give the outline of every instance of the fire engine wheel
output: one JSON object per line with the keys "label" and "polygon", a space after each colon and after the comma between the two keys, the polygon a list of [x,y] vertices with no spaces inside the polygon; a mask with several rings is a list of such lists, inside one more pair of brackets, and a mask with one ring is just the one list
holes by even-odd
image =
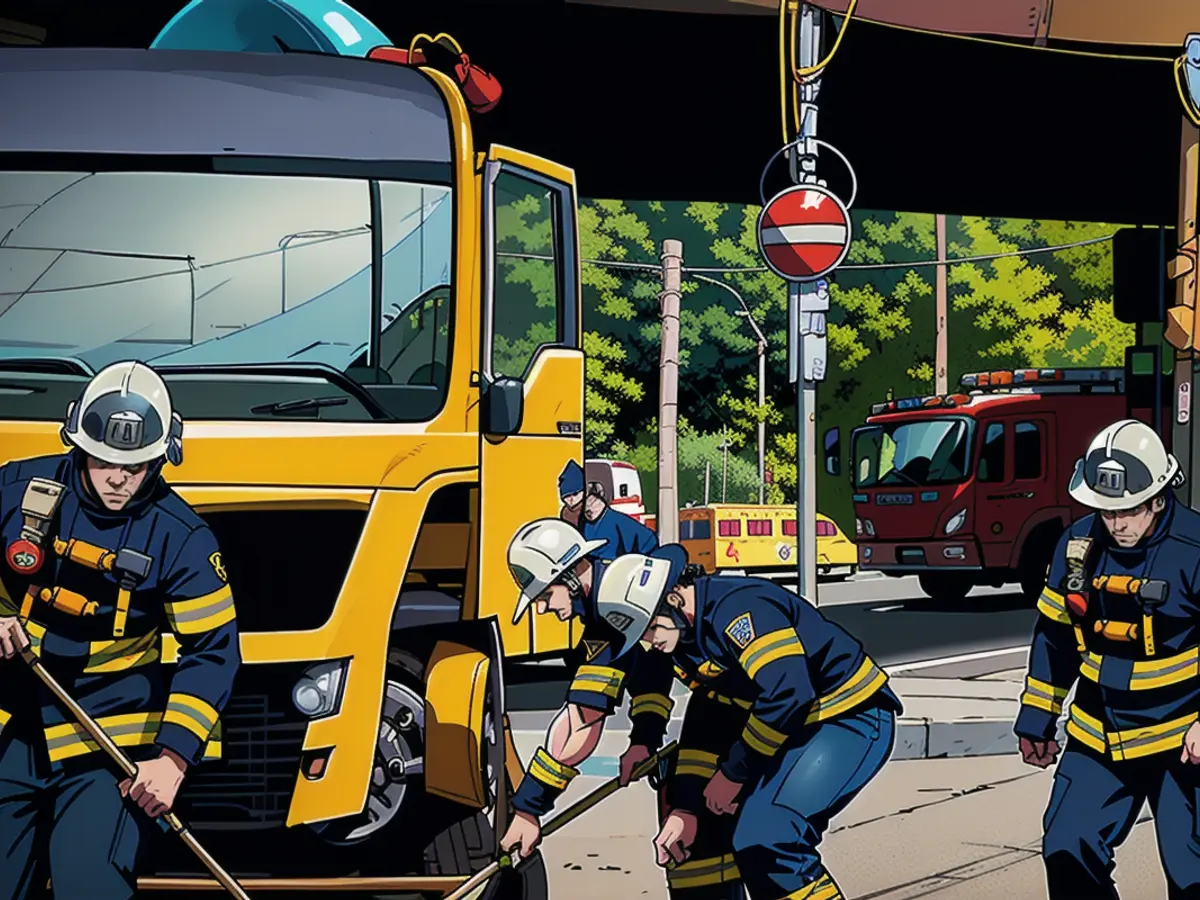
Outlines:
{"label": "fire engine wheel", "polygon": [[936,602],[941,603],[957,603],[964,600],[974,585],[973,580],[966,574],[954,572],[927,572],[919,574],[919,583],[921,590]]}

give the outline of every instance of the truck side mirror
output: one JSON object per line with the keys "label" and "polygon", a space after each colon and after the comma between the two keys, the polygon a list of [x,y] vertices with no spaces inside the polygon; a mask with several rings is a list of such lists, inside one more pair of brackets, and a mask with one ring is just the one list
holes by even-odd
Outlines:
{"label": "truck side mirror", "polygon": [[830,475],[836,477],[840,475],[841,468],[840,463],[840,430],[837,426],[825,431],[824,438],[824,459],[826,472]]}
{"label": "truck side mirror", "polygon": [[507,436],[517,433],[522,425],[524,385],[521,380],[508,377],[500,377],[488,384],[483,398],[484,412],[484,432],[490,435]]}

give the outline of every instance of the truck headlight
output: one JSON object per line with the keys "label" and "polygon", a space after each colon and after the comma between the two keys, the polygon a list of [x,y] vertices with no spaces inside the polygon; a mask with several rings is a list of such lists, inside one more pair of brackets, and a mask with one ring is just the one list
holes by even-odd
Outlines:
{"label": "truck headlight", "polygon": [[874,537],[876,533],[875,527],[871,519],[864,519],[863,522],[864,530],[869,537]]}
{"label": "truck headlight", "polygon": [[307,717],[315,719],[327,716],[337,711],[340,705],[346,670],[346,661],[336,661],[317,664],[306,670],[293,689],[292,698],[297,710]]}
{"label": "truck headlight", "polygon": [[965,525],[967,511],[963,509],[953,516],[947,523],[943,532],[948,535],[957,531]]}

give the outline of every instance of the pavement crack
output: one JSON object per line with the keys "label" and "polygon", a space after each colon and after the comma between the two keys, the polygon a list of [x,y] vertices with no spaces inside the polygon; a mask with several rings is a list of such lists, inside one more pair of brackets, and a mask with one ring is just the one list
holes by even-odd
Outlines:
{"label": "pavement crack", "polygon": [[921,896],[926,896],[1005,869],[1028,860],[1027,855],[995,868],[991,868],[972,874],[963,876],[954,874],[1009,855],[1014,849],[1006,849],[1002,852],[988,855],[954,867],[866,894],[860,895],[858,900],[872,900],[884,897],[894,892],[920,886],[927,883],[940,881],[947,882],[942,884],[931,884],[928,888],[923,890]]}
{"label": "pavement crack", "polygon": [[1033,772],[961,789],[944,789],[951,792],[948,796],[932,799],[927,802],[917,804],[847,825],[835,827],[828,830],[827,834],[859,828],[868,825],[887,820],[895,816],[908,815],[922,809],[953,801],[960,798],[990,790],[1028,778],[1040,773]]}

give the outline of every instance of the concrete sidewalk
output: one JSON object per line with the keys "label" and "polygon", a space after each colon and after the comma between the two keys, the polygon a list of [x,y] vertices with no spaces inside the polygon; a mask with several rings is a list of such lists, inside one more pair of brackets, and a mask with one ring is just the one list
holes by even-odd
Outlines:
{"label": "concrete sidewalk", "polygon": [[[917,677],[904,674],[893,676],[889,682],[906,707],[899,723],[893,760],[905,760],[1015,754],[1018,742],[1012,731],[1023,687],[1024,669],[1011,670],[966,678]],[[580,770],[586,775],[609,777],[616,775],[619,757],[627,745],[628,719],[624,708],[612,717],[595,755]],[[547,727],[557,711],[511,712],[510,719],[521,760],[527,761],[541,744]],[[674,692],[676,704],[667,740],[677,739],[688,693],[678,682]]]}
{"label": "concrete sidewalk", "polygon": [[[1040,856],[1042,815],[1048,801],[1053,773],[1028,767],[1015,754],[969,758],[892,761],[832,823],[820,847],[822,858],[847,898],[858,900],[904,900],[932,895],[941,900],[1037,900],[1046,896],[1043,865]],[[664,875],[654,862],[652,843],[657,824],[655,797],[644,785],[634,785],[552,836],[543,845],[551,897],[596,900],[624,897],[634,900],[668,900]],[[1161,900],[1166,894],[1151,818],[1144,810],[1129,839],[1117,850],[1115,880],[1122,900]],[[602,779],[582,775],[573,782],[559,807],[598,787]]]}

